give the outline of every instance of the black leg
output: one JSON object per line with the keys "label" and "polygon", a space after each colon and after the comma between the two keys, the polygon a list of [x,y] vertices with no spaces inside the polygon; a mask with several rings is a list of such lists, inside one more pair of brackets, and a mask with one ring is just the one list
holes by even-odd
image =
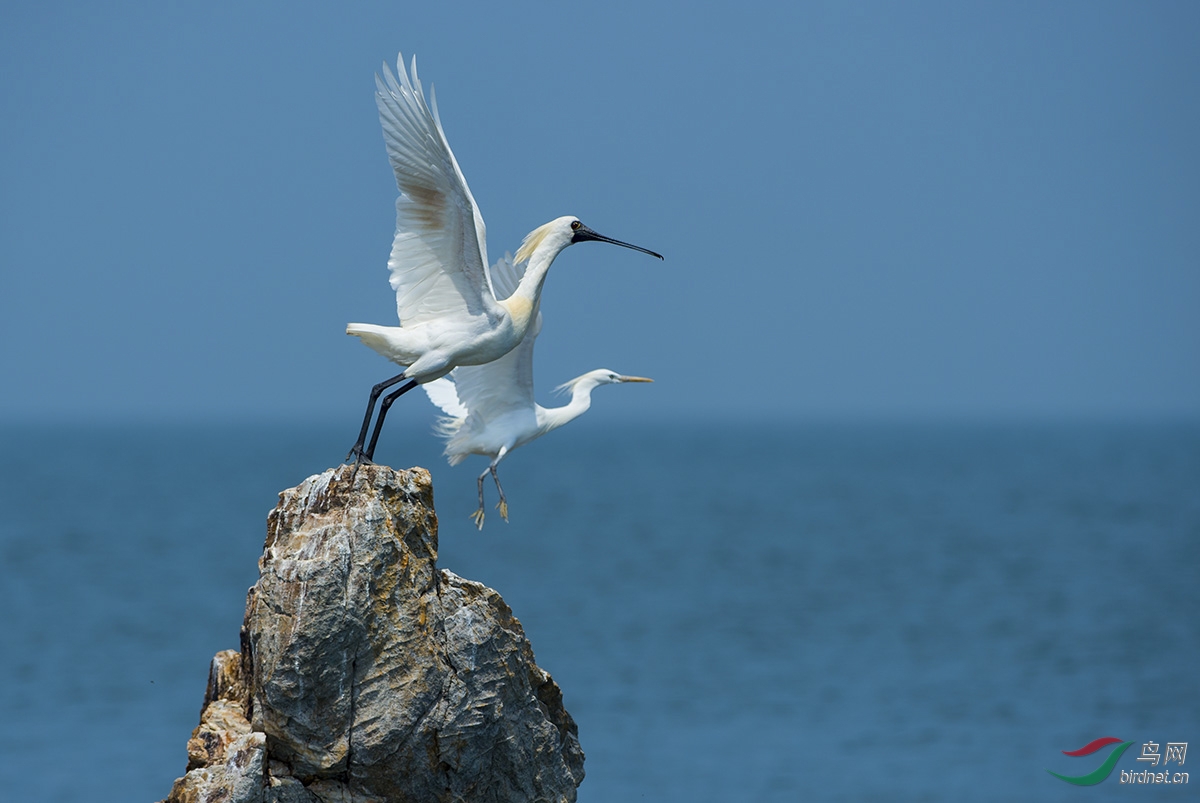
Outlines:
{"label": "black leg", "polygon": [[367,408],[358,438],[346,458],[347,462],[353,458],[356,463],[362,463],[364,456],[364,445],[374,408],[380,394],[389,387],[404,379],[406,375],[402,373],[372,387]]}
{"label": "black leg", "polygon": [[499,501],[497,507],[501,516],[507,523],[508,519],[508,508],[506,499],[498,477],[495,462],[489,468],[497,489],[499,497]]}
{"label": "black leg", "polygon": [[385,417],[391,405],[397,398],[418,385],[417,380],[413,379],[396,390],[384,397],[380,403],[379,412],[369,444],[363,454],[367,461],[372,461],[377,442],[381,432]]}
{"label": "black leg", "polygon": [[482,529],[485,516],[484,507],[484,482],[490,470],[485,469],[479,476],[477,480],[479,499],[479,507],[471,516],[475,523],[478,529]]}

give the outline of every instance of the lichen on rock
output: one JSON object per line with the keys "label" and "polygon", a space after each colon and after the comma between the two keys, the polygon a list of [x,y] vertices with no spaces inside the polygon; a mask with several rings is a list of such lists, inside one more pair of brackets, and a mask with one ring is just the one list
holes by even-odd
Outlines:
{"label": "lichen on rock", "polygon": [[573,801],[584,773],[577,731],[553,679],[537,665],[520,623],[497,592],[437,567],[437,524],[428,472],[369,465],[331,469],[283,493],[270,517],[258,581],[248,594],[240,655],[230,650],[215,657],[200,723],[188,744],[188,774],[176,782],[168,801],[266,801],[271,803],[353,801]]}

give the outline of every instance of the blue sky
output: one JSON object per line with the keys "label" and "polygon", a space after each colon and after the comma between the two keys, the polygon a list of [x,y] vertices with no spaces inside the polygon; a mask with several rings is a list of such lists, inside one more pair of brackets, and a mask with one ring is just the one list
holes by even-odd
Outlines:
{"label": "blue sky", "polygon": [[665,263],[622,249],[587,244],[564,252],[547,279],[535,377],[547,404],[551,387],[596,366],[656,378],[655,386],[601,390],[595,406],[610,417],[1194,416],[1200,413],[1200,10],[1194,3],[749,3],[706,8],[684,3],[533,4],[273,3],[93,4],[13,1],[0,14],[0,420],[281,417],[356,422],[370,386],[394,369],[343,331],[347,321],[395,322],[386,268],[396,196],[373,101],[373,73],[399,52],[417,53],[423,82],[436,85],[445,130],[486,219],[493,260],[541,222],[574,213],[598,231],[663,252]]}

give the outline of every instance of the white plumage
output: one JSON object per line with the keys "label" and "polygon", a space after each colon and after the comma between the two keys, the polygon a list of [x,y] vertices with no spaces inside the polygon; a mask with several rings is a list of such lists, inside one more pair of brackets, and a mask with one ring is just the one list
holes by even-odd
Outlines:
{"label": "white plumage", "polygon": [[[497,465],[513,450],[575,419],[589,409],[591,391],[600,385],[630,382],[651,382],[646,378],[621,375],[607,369],[597,369],[571,380],[557,389],[571,392],[571,402],[561,407],[545,408],[535,402],[533,395],[533,349],[543,321],[539,310],[535,310],[533,323],[518,346],[498,359],[483,365],[457,367],[447,376],[422,385],[430,400],[447,415],[437,424],[437,432],[446,440],[445,453],[451,465],[457,465],[471,453],[492,458],[488,468],[478,476],[479,507],[471,516],[482,529],[484,518],[484,480],[491,473],[499,495],[498,510],[507,521],[507,502],[498,478]],[[516,287],[521,277],[520,269],[507,255],[492,268],[493,284],[498,295]]]}
{"label": "white plumage", "polygon": [[[400,56],[395,76],[385,63],[382,76],[376,76],[376,96],[386,147],[399,189],[396,231],[388,264],[401,326],[350,323],[346,331],[386,358],[406,368],[402,373],[373,387],[360,435],[349,457],[370,461],[388,407],[401,393],[445,375],[456,366],[482,365],[509,352],[521,342],[532,324],[546,274],[558,253],[573,243],[591,240],[609,242],[662,257],[650,251],[597,234],[572,216],[559,217],[528,234],[517,259],[528,264],[513,291],[497,295],[487,268],[485,224],[445,136],[434,102],[427,106],[413,57],[410,79]],[[410,380],[383,400],[370,445],[363,449],[374,405],[383,390],[403,380]]]}

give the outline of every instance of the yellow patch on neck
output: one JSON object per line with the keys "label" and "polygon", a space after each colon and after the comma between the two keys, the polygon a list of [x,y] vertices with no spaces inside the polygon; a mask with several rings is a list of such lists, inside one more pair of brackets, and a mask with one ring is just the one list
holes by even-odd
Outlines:
{"label": "yellow patch on neck", "polygon": [[497,302],[508,311],[514,323],[514,327],[522,331],[526,330],[529,325],[533,310],[533,302],[525,297],[514,294],[507,299]]}
{"label": "yellow patch on neck", "polygon": [[515,263],[520,263],[528,260],[536,249],[543,241],[549,233],[553,222],[542,225],[526,235],[522,243],[515,256]]}

